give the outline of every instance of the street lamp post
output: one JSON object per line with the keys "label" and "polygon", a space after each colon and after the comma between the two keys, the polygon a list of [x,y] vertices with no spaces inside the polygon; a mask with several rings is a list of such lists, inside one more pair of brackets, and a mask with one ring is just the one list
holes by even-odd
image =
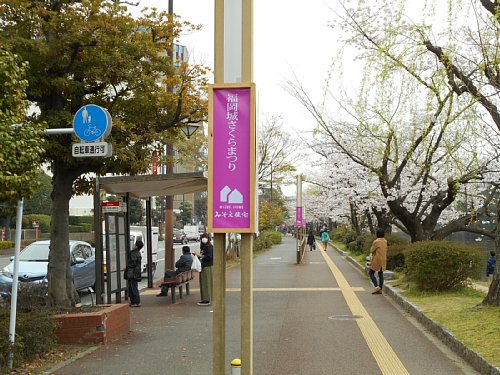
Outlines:
{"label": "street lamp post", "polygon": [[[173,208],[173,196],[168,194],[165,198],[165,242],[165,270],[170,269],[174,269],[175,261],[175,254],[173,246],[173,227],[174,223]],[[183,133],[185,133],[188,139],[192,136],[199,126],[187,123],[182,126]],[[173,157],[174,155],[173,144],[166,144],[166,157]],[[173,22],[173,0],[168,0],[168,12],[171,22]],[[166,174],[173,174],[173,163],[168,163],[165,168]],[[171,60],[173,59],[173,46],[170,47],[167,52]],[[172,87],[168,86],[166,91],[172,92]]]}
{"label": "street lamp post", "polygon": [[270,202],[272,205],[273,197],[273,167],[271,162],[270,164],[270,169],[271,167],[270,176],[270,190],[271,188],[270,195]]}

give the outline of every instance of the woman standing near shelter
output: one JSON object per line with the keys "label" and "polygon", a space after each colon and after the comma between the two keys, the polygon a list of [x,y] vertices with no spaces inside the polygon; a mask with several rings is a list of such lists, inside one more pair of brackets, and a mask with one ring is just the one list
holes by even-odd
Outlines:
{"label": "woman standing near shelter", "polygon": [[211,306],[213,284],[212,279],[213,257],[213,246],[211,243],[209,234],[205,233],[201,237],[200,254],[194,253],[192,254],[200,258],[202,268],[200,278],[201,301],[197,303],[200,306]]}

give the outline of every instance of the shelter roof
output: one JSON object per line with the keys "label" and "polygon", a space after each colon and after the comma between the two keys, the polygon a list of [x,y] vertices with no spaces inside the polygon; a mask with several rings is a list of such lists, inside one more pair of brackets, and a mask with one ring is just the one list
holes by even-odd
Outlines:
{"label": "shelter roof", "polygon": [[122,176],[100,177],[99,182],[100,188],[105,190],[108,194],[123,195],[127,193],[138,198],[146,198],[154,196],[159,196],[183,194],[206,191],[207,189],[207,171],[203,172],[181,173],[153,175],[127,176]]}

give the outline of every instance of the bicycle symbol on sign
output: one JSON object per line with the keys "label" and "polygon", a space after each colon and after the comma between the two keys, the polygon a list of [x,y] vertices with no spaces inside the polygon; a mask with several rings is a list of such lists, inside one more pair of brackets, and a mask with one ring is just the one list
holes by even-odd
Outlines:
{"label": "bicycle symbol on sign", "polygon": [[96,127],[98,126],[92,126],[92,117],[88,112],[86,107],[84,107],[82,111],[83,124],[88,124],[88,128],[84,130],[84,135],[87,136],[93,135],[96,136],[100,136],[101,134],[101,130]]}

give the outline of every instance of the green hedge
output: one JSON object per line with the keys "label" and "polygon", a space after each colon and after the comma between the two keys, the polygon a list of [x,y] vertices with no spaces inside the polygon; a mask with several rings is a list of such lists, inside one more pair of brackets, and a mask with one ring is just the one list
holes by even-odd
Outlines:
{"label": "green hedge", "polygon": [[[90,225],[90,227],[93,228],[94,220],[93,216],[70,216],[69,219],[69,225],[81,225],[83,226]],[[89,230],[91,231],[93,229]]]}
{"label": "green hedge", "polygon": [[272,231],[264,231],[260,233],[260,235],[254,241],[254,251],[257,251],[269,248],[274,245],[276,244],[280,244],[282,241],[282,235],[280,232]]}
{"label": "green hedge", "polygon": [[43,232],[48,233],[50,232],[51,219],[51,215],[33,214],[29,214],[31,215],[27,215],[23,216],[22,224],[23,228],[28,229],[33,229],[32,221],[38,221],[39,223],[39,230]]}
{"label": "green hedge", "polygon": [[82,228],[84,233],[85,232],[91,232],[93,228],[93,225],[91,224],[85,223],[81,223],[80,225]]}
{"label": "green hedge", "polygon": [[405,265],[405,256],[404,252],[406,251],[408,244],[396,244],[388,246],[387,253],[387,269],[395,271],[399,271],[403,269]]}
{"label": "green hedge", "polygon": [[[57,328],[57,323],[52,317],[51,313],[45,309],[38,309],[28,313],[18,312],[16,319],[16,335],[14,347],[14,364],[16,368],[20,363],[32,360],[42,355],[56,346],[56,337],[55,332]],[[10,349],[9,334],[9,311],[5,308],[0,308],[0,372],[7,373],[7,360]]]}
{"label": "green hedge", "polygon": [[14,248],[15,245],[14,242],[10,241],[0,241],[0,249],[9,249]]}
{"label": "green hedge", "polygon": [[76,233],[85,232],[84,227],[80,225],[68,225],[69,233]]}
{"label": "green hedge", "polygon": [[418,287],[423,290],[434,291],[440,291],[452,289],[458,286],[467,284],[469,278],[478,277],[483,269],[481,253],[479,247],[459,243],[444,241],[424,241],[410,244],[405,253],[405,259],[408,275],[411,280],[415,281]]}
{"label": "green hedge", "polygon": [[331,237],[333,241],[338,241],[343,243],[347,245],[356,239],[356,232],[345,225],[339,225],[336,229],[335,228],[331,234],[330,232],[330,237]]}

